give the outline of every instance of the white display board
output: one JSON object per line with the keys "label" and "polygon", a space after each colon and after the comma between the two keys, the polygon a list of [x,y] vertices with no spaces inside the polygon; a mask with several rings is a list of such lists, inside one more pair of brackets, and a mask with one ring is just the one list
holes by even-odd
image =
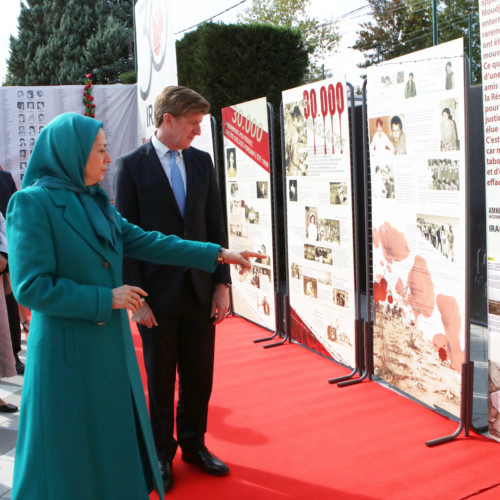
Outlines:
{"label": "white display board", "polygon": [[355,294],[351,171],[348,108],[345,80],[329,79],[282,92],[285,145],[287,235],[289,298],[292,317],[291,328],[292,339],[316,349],[315,339],[332,358],[353,367],[355,363]]}
{"label": "white display board", "polygon": [[241,275],[235,267],[231,266],[233,309],[235,313],[269,329],[275,331],[276,327],[276,309],[274,292],[273,253],[274,244],[272,227],[271,178],[267,101],[263,98],[222,109],[222,125],[224,137],[224,157],[229,247],[235,249],[249,249],[267,254],[267,258],[259,258],[255,260],[251,271]]}
{"label": "white display board", "polygon": [[465,277],[466,219],[466,163],[464,65],[463,39],[454,41],[391,60],[368,69],[367,91],[371,186],[373,242],[374,356],[375,373],[388,382],[426,404],[441,408],[456,416],[460,416],[461,372],[465,357],[465,336],[469,334],[469,325],[465,325]]}
{"label": "white display board", "polygon": [[[5,170],[11,172],[19,188],[38,134],[48,122],[60,114],[66,112],[84,113],[85,109],[82,102],[83,86],[73,85],[71,86],[58,86],[0,87],[0,117],[2,118],[3,132],[0,136],[0,163]],[[136,144],[137,118],[137,108],[136,85],[96,85],[93,89],[96,119],[103,122],[109,151],[113,160],[102,183],[112,200],[114,197],[114,160],[134,148]]]}
{"label": "white display board", "polygon": [[480,22],[482,57],[483,95],[486,183],[486,215],[485,219],[487,239],[488,306],[489,358],[489,436],[500,442],[500,48],[500,0],[489,0],[481,3],[480,14]]}

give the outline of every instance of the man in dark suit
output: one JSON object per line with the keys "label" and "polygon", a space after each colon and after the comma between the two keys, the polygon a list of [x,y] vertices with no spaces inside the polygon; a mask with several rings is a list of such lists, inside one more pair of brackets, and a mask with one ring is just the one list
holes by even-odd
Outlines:
{"label": "man in dark suit", "polygon": [[[3,284],[8,283],[9,293],[6,293],[5,298],[11,339],[17,374],[21,375],[24,374],[25,367],[19,356],[21,349],[21,333],[19,309],[18,305],[10,288],[10,278],[7,271]],[[6,215],[6,209],[11,197],[17,190],[14,179],[10,173],[2,169],[0,172],[0,210],[5,219]],[[2,280],[5,277],[1,276]]]}
{"label": "man in dark suit", "polygon": [[[125,260],[124,265],[124,278],[128,284],[141,287],[149,293],[144,304],[132,318],[137,321],[143,344],[143,351],[148,380],[150,415],[160,465],[166,491],[173,486],[172,463],[178,445],[182,448],[182,460],[199,466],[205,473],[221,476],[229,472],[227,465],[209,452],[205,445],[208,406],[212,388],[215,335],[215,324],[222,322],[229,310],[230,266],[218,266],[214,274],[181,267],[157,265],[135,260]],[[190,146],[193,139],[201,132],[200,127],[203,117],[209,111],[209,103],[193,90],[178,86],[164,88],[156,100],[154,114],[157,129],[151,140],[117,161],[116,188],[116,208],[126,219],[146,230],[156,230],[188,239],[219,244],[226,248],[227,238],[215,170],[210,155]],[[176,440],[173,435],[174,427],[174,400],[176,368],[179,374],[179,396],[176,421]]]}

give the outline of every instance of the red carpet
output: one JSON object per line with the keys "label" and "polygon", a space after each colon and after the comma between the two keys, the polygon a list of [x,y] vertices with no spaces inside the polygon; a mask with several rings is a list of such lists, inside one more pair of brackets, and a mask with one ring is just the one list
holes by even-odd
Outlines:
{"label": "red carpet", "polygon": [[[456,430],[457,424],[373,382],[366,381],[359,385],[343,388],[327,384],[327,379],[347,374],[348,370],[297,345],[289,344],[265,350],[261,344],[254,344],[252,340],[263,336],[263,330],[241,318],[229,318],[217,330],[215,380],[208,425],[207,444],[211,451],[226,461],[232,470],[225,478],[210,477],[176,457],[174,461],[174,488],[164,498],[235,500],[326,499],[473,499],[483,500],[500,498],[500,444],[474,433],[468,438],[461,436],[453,442],[431,448],[424,441],[451,434]],[[133,328],[141,370],[144,375],[139,335]]]}

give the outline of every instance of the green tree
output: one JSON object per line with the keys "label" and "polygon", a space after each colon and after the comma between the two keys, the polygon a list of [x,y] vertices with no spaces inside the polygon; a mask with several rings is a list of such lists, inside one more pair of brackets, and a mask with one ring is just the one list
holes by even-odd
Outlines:
{"label": "green tree", "polygon": [[297,28],[302,34],[305,45],[309,53],[309,63],[307,81],[313,81],[323,77],[322,66],[322,62],[326,56],[332,53],[338,45],[340,37],[335,23],[330,19],[321,20],[308,14],[307,10],[312,0],[253,0],[251,5],[238,16],[238,21],[242,23],[249,23],[264,24],[289,28]]}
{"label": "green tree", "polygon": [[18,20],[19,26],[17,39],[11,36],[6,85],[55,85],[84,83],[86,73],[93,73],[93,83],[113,83],[119,81],[119,75],[134,67],[134,61],[129,55],[133,34],[133,3],[129,0],[26,0],[26,4],[22,4]]}
{"label": "green tree", "polygon": [[353,46],[353,48],[362,52],[366,61],[358,66],[365,67],[419,50],[432,45],[432,8],[429,0],[367,0],[371,6],[373,20],[361,24],[361,29],[358,33],[359,38]]}
{"label": "green tree", "polygon": [[[373,20],[361,24],[361,29],[358,33],[358,39],[352,47],[364,53],[365,60],[359,67],[365,67],[403,55],[432,46],[433,42],[432,25],[432,0],[367,0],[371,6]],[[474,83],[479,83],[481,79],[480,46],[479,33],[478,0],[456,0],[452,2],[438,2],[437,16],[438,26],[438,40],[440,44],[463,36],[466,52],[469,44],[468,15],[472,14],[472,54],[471,61],[474,74]]]}

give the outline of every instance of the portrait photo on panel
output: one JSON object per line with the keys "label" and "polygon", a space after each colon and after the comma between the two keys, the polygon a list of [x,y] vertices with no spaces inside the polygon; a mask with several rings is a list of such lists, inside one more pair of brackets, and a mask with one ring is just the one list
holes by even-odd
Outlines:
{"label": "portrait photo on panel", "polygon": [[236,148],[229,148],[226,150],[227,170],[227,177],[232,178],[236,177],[237,173],[236,158]]}
{"label": "portrait photo on panel", "polygon": [[303,281],[304,291],[304,295],[309,296],[307,297],[317,298],[317,290],[318,286],[317,279],[310,277],[308,277],[304,276]]}
{"label": "portrait photo on panel", "polygon": [[289,182],[288,190],[289,196],[289,201],[293,202],[297,202],[298,198],[297,187],[297,180],[292,178]]}
{"label": "portrait photo on panel", "polygon": [[305,213],[306,235],[306,239],[314,241],[318,241],[318,223],[317,208],[313,207],[305,207]]}
{"label": "portrait photo on panel", "polygon": [[301,279],[302,277],[302,267],[300,264],[293,262],[290,267],[290,274],[291,278],[297,279]]}
{"label": "portrait photo on panel", "polygon": [[304,176],[308,174],[308,163],[307,132],[303,101],[299,102],[284,104],[283,112],[285,143],[285,167],[287,176]]}
{"label": "portrait photo on panel", "polygon": [[369,120],[370,153],[376,155],[385,155],[394,153],[394,146],[389,137],[390,133],[390,124],[391,116],[384,116],[370,119]]}
{"label": "portrait photo on panel", "polygon": [[245,205],[245,219],[248,224],[258,224],[259,222],[259,212],[258,212],[251,206]]}
{"label": "portrait photo on panel", "polygon": [[445,66],[445,90],[449,90],[454,89],[455,85],[455,78],[452,66],[452,62],[448,61]]}
{"label": "portrait photo on panel", "polygon": [[258,181],[256,182],[257,194],[257,198],[262,199],[266,199],[270,196],[268,196],[269,190],[268,185],[268,181]]}
{"label": "portrait photo on panel", "polygon": [[396,155],[406,155],[406,136],[404,130],[404,117],[403,113],[398,115],[395,115],[391,118],[390,125],[391,128],[390,137],[394,147],[393,153]]}
{"label": "portrait photo on panel", "polygon": [[440,116],[441,114],[440,133],[441,138],[440,145],[440,151],[455,151],[460,149],[460,142],[458,137],[457,127],[455,119],[458,105],[457,99],[448,99],[440,101]]}
{"label": "portrait photo on panel", "polygon": [[414,74],[413,72],[409,72],[407,82],[406,80],[405,89],[405,98],[411,98],[416,96],[417,92]]}

